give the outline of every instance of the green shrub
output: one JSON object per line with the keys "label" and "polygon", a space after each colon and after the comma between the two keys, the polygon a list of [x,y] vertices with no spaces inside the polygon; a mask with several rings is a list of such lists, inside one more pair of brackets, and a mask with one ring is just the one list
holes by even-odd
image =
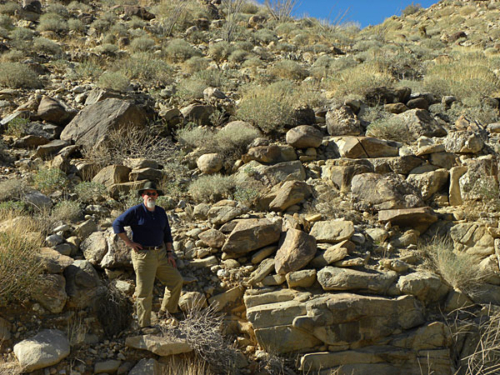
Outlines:
{"label": "green shrub", "polygon": [[234,48],[231,44],[225,41],[223,41],[213,44],[209,47],[208,54],[217,64],[219,64],[228,58]]}
{"label": "green shrub", "polygon": [[35,188],[39,190],[45,194],[49,194],[54,192],[58,190],[63,190],[67,185],[68,181],[67,177],[64,172],[58,169],[54,168],[49,168],[45,169],[40,169],[35,173],[33,177],[33,181]]}
{"label": "green shrub", "polygon": [[236,184],[231,176],[223,176],[218,174],[216,175],[211,175],[201,176],[190,184],[188,190],[191,197],[197,202],[215,202],[221,199],[229,197]]}
{"label": "green shrub", "polygon": [[67,21],[68,25],[68,29],[75,32],[82,33],[85,31],[85,26],[81,20],[77,19],[70,19]]}
{"label": "green shrub", "polygon": [[125,91],[129,88],[130,84],[129,80],[126,76],[119,72],[104,72],[99,78],[97,85],[101,88],[105,89],[109,89],[117,91]]}
{"label": "green shrub", "polygon": [[96,52],[106,55],[113,56],[115,56],[118,51],[119,51],[119,47],[112,43],[105,43],[95,48]]}
{"label": "green shrub", "polygon": [[270,70],[271,73],[283,79],[296,80],[302,80],[306,78],[309,74],[306,69],[305,69],[298,63],[294,61],[290,60],[282,60],[275,64]]}
{"label": "green shrub", "polygon": [[0,27],[5,29],[8,30],[12,29],[14,27],[13,24],[12,20],[10,16],[4,14],[0,14]]}
{"label": "green shrub", "polygon": [[80,80],[89,79],[94,80],[101,76],[103,72],[102,68],[94,59],[88,59],[76,64],[74,70],[69,73],[69,79]]}
{"label": "green shrub", "polygon": [[83,13],[89,12],[92,11],[92,7],[89,5],[76,0],[73,0],[68,4],[67,9],[69,11],[73,11],[75,12],[80,11]]}
{"label": "green shrub", "polygon": [[10,201],[5,201],[0,203],[0,213],[3,217],[7,212],[16,213],[17,216],[18,215],[27,211],[28,209],[25,203],[21,201],[14,201],[8,200]]}
{"label": "green shrub", "polygon": [[175,63],[183,62],[195,56],[199,56],[200,52],[198,51],[192,46],[187,42],[182,39],[173,39],[168,45],[165,49],[165,53],[168,61]]}
{"label": "green shrub", "polygon": [[43,245],[43,240],[40,234],[35,231],[35,225],[30,218],[18,216],[19,212],[6,213],[2,216],[4,220],[13,221],[7,230],[0,232],[0,299],[2,302],[21,301],[26,298],[29,298],[37,286],[37,278],[42,270],[42,264],[38,256],[39,250]]}
{"label": "green shrub", "polygon": [[74,201],[64,200],[57,203],[52,210],[51,215],[51,219],[55,222],[61,221],[64,222],[74,222],[79,220],[83,217],[83,213],[78,203]]}
{"label": "green shrub", "polygon": [[241,63],[245,61],[248,58],[249,54],[247,51],[243,50],[236,50],[232,52],[228,58],[228,61],[234,63]]}
{"label": "green shrub", "polygon": [[276,34],[272,31],[268,29],[259,29],[254,35],[255,39],[259,42],[265,44],[269,44],[269,43],[278,41]]}
{"label": "green shrub", "polygon": [[404,122],[400,119],[393,116],[393,117],[376,120],[369,125],[366,132],[366,135],[381,139],[390,140],[406,143],[410,143],[414,140],[409,132],[407,127]]}
{"label": "green shrub", "polygon": [[62,55],[63,51],[59,44],[49,39],[42,37],[38,37],[33,40],[33,48],[38,52],[49,55],[50,56],[58,56]]}
{"label": "green shrub", "polygon": [[191,58],[187,60],[186,60],[182,66],[182,68],[185,73],[192,74],[199,71],[205,70],[209,67],[209,62],[206,58],[198,56],[195,56]]}
{"label": "green shrub", "polygon": [[154,85],[167,85],[172,83],[174,74],[173,68],[169,64],[162,60],[158,59],[147,53],[139,53],[131,56],[130,58],[121,60],[116,63],[116,69],[128,78],[137,80],[144,84],[148,83]]}
{"label": "green shrub", "polygon": [[50,31],[58,33],[64,33],[68,31],[68,24],[66,20],[62,16],[57,13],[45,13],[40,16],[39,24],[36,29],[41,32],[46,31]]}
{"label": "green shrub", "polygon": [[135,16],[133,16],[127,23],[127,28],[130,29],[142,29],[146,26],[146,22],[140,18]]}
{"label": "green shrub", "polygon": [[78,197],[78,200],[84,203],[89,203],[96,202],[102,200],[103,196],[107,194],[107,189],[103,184],[94,182],[82,182],[75,186],[75,190],[74,190]]}
{"label": "green shrub", "polygon": [[292,82],[288,81],[280,81],[271,84],[265,87],[250,85],[244,86],[241,90],[241,100],[236,114],[239,119],[253,123],[266,133],[281,130],[287,125],[291,126],[296,125],[295,120],[295,110],[302,107],[310,106],[312,107],[319,103],[317,90],[313,91],[309,90],[306,86],[298,86]]}
{"label": "green shrub", "polygon": [[4,4],[0,4],[0,14],[11,15],[15,15],[16,13],[21,11],[21,7],[19,3],[11,1],[9,1]]}
{"label": "green shrub", "polygon": [[27,66],[23,64],[19,63],[4,62],[0,64],[0,86],[11,88],[38,88],[43,87],[36,73]]}
{"label": "green shrub", "polygon": [[451,107],[446,113],[450,117],[450,121],[453,123],[461,116],[465,116],[470,119],[477,121],[481,124],[485,126],[491,123],[494,123],[500,121],[499,113],[497,108],[494,108],[482,102],[473,101],[469,101],[470,105],[458,102],[454,102]]}
{"label": "green shrub", "polygon": [[412,2],[411,4],[405,7],[402,11],[402,16],[409,16],[409,15],[417,13],[418,11],[422,9],[422,8],[421,4],[416,4]]}
{"label": "green shrub", "polygon": [[9,35],[11,39],[11,42],[14,47],[20,50],[29,50],[31,46],[30,43],[34,36],[34,32],[29,29],[21,27],[17,27],[11,31]]}
{"label": "green shrub", "polygon": [[155,42],[152,38],[146,36],[133,39],[130,45],[130,49],[135,52],[144,52],[151,51],[155,46]]}
{"label": "green shrub", "polygon": [[0,181],[0,201],[15,200],[20,199],[23,193],[24,189],[24,185],[23,181],[16,179],[9,179]]}
{"label": "green shrub", "polygon": [[220,88],[230,83],[224,72],[217,70],[202,70],[195,73],[190,77],[181,81],[178,86],[178,90],[177,95],[184,100],[199,99],[203,98],[203,91],[208,87],[216,87]]}

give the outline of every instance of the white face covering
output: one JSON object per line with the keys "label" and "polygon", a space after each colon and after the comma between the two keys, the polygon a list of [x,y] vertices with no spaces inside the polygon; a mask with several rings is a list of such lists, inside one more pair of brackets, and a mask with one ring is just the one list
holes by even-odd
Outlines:
{"label": "white face covering", "polygon": [[151,209],[155,208],[155,201],[156,200],[149,198],[146,203],[146,206]]}

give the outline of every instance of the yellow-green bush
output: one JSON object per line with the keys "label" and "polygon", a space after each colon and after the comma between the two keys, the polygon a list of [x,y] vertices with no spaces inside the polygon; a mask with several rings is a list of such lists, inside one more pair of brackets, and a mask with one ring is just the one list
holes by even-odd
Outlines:
{"label": "yellow-green bush", "polygon": [[230,196],[235,187],[234,179],[230,176],[223,176],[218,174],[216,175],[211,175],[201,176],[190,184],[188,190],[191,197],[197,202],[215,202],[219,200]]}
{"label": "yellow-green bush", "polygon": [[99,87],[107,89],[111,89],[117,91],[126,91],[130,84],[129,80],[126,76],[119,72],[106,72],[102,74],[97,83]]}
{"label": "yellow-green bush", "polygon": [[35,173],[33,177],[33,181],[35,188],[41,191],[42,193],[49,194],[58,190],[64,189],[67,185],[68,181],[67,176],[61,170],[54,168],[43,168],[45,169],[40,169]]}
{"label": "yellow-green bush", "polygon": [[170,41],[164,51],[166,55],[166,57],[169,62],[178,63],[183,62],[195,56],[199,56],[200,52],[195,49],[192,45],[182,39],[175,39]]}
{"label": "yellow-green bush", "polygon": [[42,86],[41,82],[38,78],[37,74],[27,66],[23,64],[14,62],[4,62],[0,64],[0,86],[11,88],[39,88]]}
{"label": "yellow-green bush", "polygon": [[305,68],[295,61],[289,60],[283,60],[276,63],[270,70],[270,72],[278,77],[283,79],[296,80],[302,80],[306,78],[309,74]]}

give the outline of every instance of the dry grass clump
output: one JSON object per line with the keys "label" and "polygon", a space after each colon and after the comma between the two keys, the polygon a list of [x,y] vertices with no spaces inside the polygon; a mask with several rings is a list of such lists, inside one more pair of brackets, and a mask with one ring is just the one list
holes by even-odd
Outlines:
{"label": "dry grass clump", "polygon": [[296,80],[302,80],[306,78],[309,74],[307,70],[295,61],[289,60],[284,60],[275,64],[270,70],[270,72],[278,77],[283,79]]}
{"label": "dry grass clump", "polygon": [[23,64],[14,62],[2,62],[0,65],[0,86],[11,88],[38,88],[42,87],[42,83],[38,78],[37,74],[27,66]]}
{"label": "dry grass clump", "polygon": [[21,198],[24,191],[25,190],[23,181],[13,178],[15,179],[11,179],[0,181],[0,201],[17,200]]}
{"label": "dry grass clump", "polygon": [[491,61],[482,53],[462,53],[455,56],[452,61],[439,63],[430,68],[424,78],[424,85],[426,89],[439,96],[450,95],[456,96],[461,101],[473,101],[480,103],[482,98],[487,97],[495,96],[500,89],[500,80],[493,70]]}
{"label": "dry grass clump", "polygon": [[52,210],[50,219],[55,222],[74,222],[78,220],[83,218],[83,213],[78,203],[74,201],[64,200],[57,203]]}
{"label": "dry grass clump", "polygon": [[409,144],[414,140],[403,120],[397,117],[386,118],[378,119],[372,122],[367,128],[366,135],[381,139],[390,140],[401,142]]}
{"label": "dry grass clump", "polygon": [[57,33],[64,33],[68,31],[68,26],[67,22],[60,14],[51,12],[52,13],[46,13],[41,15],[40,18],[39,23],[37,27],[37,31],[42,32],[47,31],[51,31]]}
{"label": "dry grass clump", "polygon": [[194,48],[191,44],[182,39],[172,39],[164,50],[167,60],[172,63],[181,63],[195,56],[199,56],[200,52]]}
{"label": "dry grass clump", "polygon": [[110,282],[102,288],[100,288],[100,292],[95,302],[96,315],[105,333],[106,337],[111,338],[129,327],[131,322],[133,309],[131,301],[124,295],[112,284]]}
{"label": "dry grass clump", "polygon": [[455,289],[463,292],[467,294],[473,294],[478,286],[483,283],[484,277],[484,273],[480,273],[478,267],[478,259],[465,252],[455,252],[453,249],[453,244],[451,240],[447,238],[436,238],[431,242],[423,246],[419,249],[427,256],[430,261],[430,268],[442,277],[444,281]]}
{"label": "dry grass clump", "polygon": [[168,63],[163,60],[155,58],[150,53],[135,53],[130,58],[121,60],[116,63],[116,69],[130,80],[138,80],[141,84],[160,85],[166,85],[172,83],[174,75],[173,68]]}
{"label": "dry grass clump", "polygon": [[41,271],[41,264],[37,257],[38,252],[43,244],[43,239],[39,232],[35,221],[31,218],[23,216],[18,216],[17,212],[7,212],[1,216],[5,219],[0,224],[0,301],[19,301],[29,296],[33,289],[37,284],[36,279]]}
{"label": "dry grass clump", "polygon": [[38,37],[33,40],[33,49],[38,52],[41,53],[46,54],[50,56],[57,57],[62,55],[63,51],[59,44],[49,39],[42,37]]}
{"label": "dry grass clump", "polygon": [[127,91],[130,85],[130,80],[126,76],[119,72],[104,72],[100,77],[97,83],[98,86],[104,89],[109,89],[117,91]]}
{"label": "dry grass clump", "polygon": [[195,302],[190,310],[185,317],[185,319],[180,321],[177,327],[163,326],[163,335],[173,339],[182,337],[202,360],[209,364],[210,370],[218,374],[231,374],[236,372],[235,364],[237,353],[236,351],[223,335],[223,316],[216,312],[216,307],[212,305],[207,308],[202,308],[203,304]]}

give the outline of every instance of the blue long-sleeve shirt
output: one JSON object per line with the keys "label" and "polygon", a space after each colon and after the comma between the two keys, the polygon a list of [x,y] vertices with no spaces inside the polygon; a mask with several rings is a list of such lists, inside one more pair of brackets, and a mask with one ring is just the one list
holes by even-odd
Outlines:
{"label": "blue long-sleeve shirt", "polygon": [[125,233],[125,226],[130,226],[132,230],[132,241],[140,244],[144,246],[160,246],[164,243],[172,243],[173,239],[165,210],[163,208],[156,206],[154,212],[147,210],[146,206],[142,203],[128,209],[113,222],[113,229],[115,234]]}

